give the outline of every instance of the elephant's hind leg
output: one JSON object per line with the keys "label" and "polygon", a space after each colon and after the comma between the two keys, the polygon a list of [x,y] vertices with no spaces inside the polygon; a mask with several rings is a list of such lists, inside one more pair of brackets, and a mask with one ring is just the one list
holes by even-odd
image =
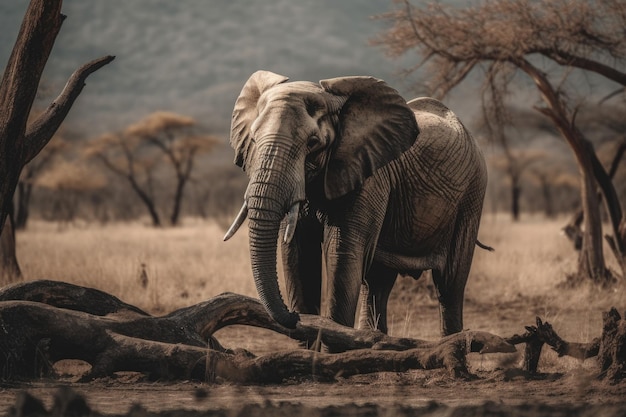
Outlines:
{"label": "elephant's hind leg", "polygon": [[366,275],[365,281],[362,286],[361,293],[361,306],[359,316],[359,329],[372,328],[377,329],[384,333],[388,333],[387,318],[387,307],[389,296],[397,277],[396,271],[379,263],[374,262]]}
{"label": "elephant's hind leg", "polygon": [[432,275],[434,284],[437,290],[440,305],[441,325],[441,334],[446,336],[463,330],[463,314],[464,292],[471,266],[478,226],[462,222],[456,225],[451,241],[446,263],[442,269],[432,269]]}

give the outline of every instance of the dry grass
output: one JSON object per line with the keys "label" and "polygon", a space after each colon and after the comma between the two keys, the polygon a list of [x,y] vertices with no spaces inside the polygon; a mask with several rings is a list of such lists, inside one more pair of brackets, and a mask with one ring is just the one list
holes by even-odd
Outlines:
{"label": "dry grass", "polygon": [[[165,312],[201,301],[226,291],[256,296],[248,256],[246,226],[233,239],[223,243],[224,228],[214,223],[187,219],[181,227],[157,229],[138,223],[101,226],[91,225],[61,227],[55,224],[35,222],[18,235],[18,255],[26,279],[56,279],[102,289],[153,313]],[[497,249],[492,253],[477,249],[471,274],[466,291],[466,311],[485,311],[466,320],[467,326],[509,334],[510,329],[495,325],[500,315],[514,312],[520,316],[508,318],[519,324],[513,331],[523,331],[522,324],[531,324],[536,314],[548,320],[566,336],[576,340],[589,340],[600,333],[601,312],[614,305],[622,311],[626,305],[626,291],[623,285],[610,292],[599,292],[590,287],[564,291],[557,287],[576,266],[576,254],[559,230],[566,220],[546,220],[542,218],[527,218],[518,223],[512,223],[507,216],[484,216],[479,236],[481,240]],[[400,305],[390,305],[390,329],[392,334],[427,338],[438,335],[438,320],[437,303],[422,292],[429,277],[414,284],[407,278],[402,278],[405,285],[421,285],[411,300]],[[144,289],[139,278],[143,263],[148,276],[148,285]],[[419,316],[413,313],[417,305],[423,309]]]}
{"label": "dry grass", "polygon": [[[466,293],[466,299],[482,304],[500,304],[523,302],[530,298],[537,300],[535,305],[544,307],[543,317],[557,323],[560,315],[566,314],[571,311],[594,313],[615,306],[622,310],[626,304],[626,287],[623,283],[610,290],[600,290],[591,286],[584,286],[574,289],[561,288],[568,274],[575,272],[578,254],[574,251],[571,244],[560,231],[567,219],[546,220],[542,217],[530,217],[516,223],[511,222],[508,216],[501,216],[486,216],[483,220],[479,236],[481,240],[495,247],[496,251],[491,253],[477,249]],[[609,254],[608,266],[617,271],[616,260],[610,257],[610,250],[605,246],[605,254]],[[581,335],[587,331],[579,327]]]}
{"label": "dry grass", "polygon": [[[92,225],[80,227],[74,226],[61,227],[51,223],[33,222],[28,229],[18,235],[18,257],[26,279],[55,279],[97,288],[111,293],[130,303],[154,313],[166,311],[193,304],[227,291],[251,295],[256,294],[251,276],[245,230],[227,242],[222,241],[224,230],[214,223],[187,220],[182,227],[157,229],[137,223],[100,226]],[[144,289],[140,279],[142,264],[147,274],[148,284]]]}

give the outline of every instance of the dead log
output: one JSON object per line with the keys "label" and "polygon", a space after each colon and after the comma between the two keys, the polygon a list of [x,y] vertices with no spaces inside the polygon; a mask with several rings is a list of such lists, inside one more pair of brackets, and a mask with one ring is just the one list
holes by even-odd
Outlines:
{"label": "dead log", "polygon": [[[118,299],[96,290],[52,281],[40,281],[12,287],[2,292],[0,299],[17,298],[20,294],[25,300],[0,301],[0,377],[5,378],[34,378],[49,370],[53,363],[62,359],[81,359],[93,365],[88,378],[101,377],[119,371],[141,371],[159,379],[189,379],[212,380],[219,378],[239,382],[276,382],[284,379],[314,376],[327,379],[340,375],[414,369],[447,368],[456,377],[470,377],[465,361],[466,352],[491,352],[514,351],[513,347],[496,336],[482,332],[465,332],[447,337],[437,342],[393,338],[376,331],[363,331],[345,327],[316,316],[304,315],[297,329],[289,331],[271,320],[258,300],[234,294],[223,294],[205,302],[181,309],[162,317],[154,317],[133,309]],[[274,330],[300,340],[306,340],[319,336],[324,342],[347,351],[340,354],[327,354],[304,350],[281,352],[259,357],[243,350],[233,351],[222,348],[212,335],[215,330],[231,324],[249,324]],[[94,300],[102,301],[108,307],[101,311],[93,311]],[[134,314],[118,314],[129,310]]]}
{"label": "dead log", "polygon": [[208,381],[223,380],[240,383],[277,383],[285,380],[307,378],[329,381],[340,377],[379,372],[403,372],[413,369],[447,369],[454,378],[474,379],[467,368],[466,357],[467,352],[481,352],[477,348],[487,346],[494,336],[483,332],[463,332],[451,336],[429,346],[401,351],[391,351],[360,349],[336,354],[324,353],[304,349],[281,351],[258,357],[246,351],[224,352],[184,345],[175,345],[130,338],[125,336],[109,334],[115,343],[114,348],[102,353],[92,371],[91,377],[104,376],[123,369],[145,372],[161,379],[196,379]]}
{"label": "dead log", "polygon": [[149,314],[134,306],[126,303],[108,293],[95,289],[58,281],[46,280],[38,280],[15,284],[0,289],[0,301],[17,300],[39,302],[60,308],[70,309],[100,316],[111,314],[135,314],[139,316],[149,316]]}
{"label": "dead log", "polygon": [[[248,325],[271,330],[302,342],[310,342],[319,340],[335,352],[359,349],[394,350],[400,351],[420,347],[432,347],[437,343],[409,338],[400,338],[387,335],[377,330],[349,328],[338,324],[331,320],[315,315],[302,314],[296,329],[288,329],[280,325],[272,319],[258,300],[250,297],[232,293],[224,293],[204,302],[192,306],[179,309],[162,317],[153,317],[134,306],[130,305],[107,293],[94,289],[58,281],[41,280],[17,284],[0,290],[0,301],[15,300],[41,302],[55,307],[74,310],[100,316],[115,314],[117,320],[131,330],[121,334],[135,335],[140,324],[146,326],[146,333],[150,334],[154,325],[145,323],[156,323],[165,328],[185,326],[198,335],[198,339],[207,340],[218,330],[231,325]],[[499,337],[484,342],[484,346],[476,346],[477,351],[488,353],[510,348]],[[161,340],[147,337],[151,340]]]}

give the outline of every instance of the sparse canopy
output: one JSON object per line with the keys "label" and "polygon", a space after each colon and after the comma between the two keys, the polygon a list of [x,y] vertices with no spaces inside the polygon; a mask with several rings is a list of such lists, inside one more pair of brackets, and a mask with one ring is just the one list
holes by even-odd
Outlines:
{"label": "sparse canopy", "polygon": [[422,7],[413,7],[406,0],[397,2],[404,6],[381,16],[393,22],[393,27],[375,40],[374,44],[383,45],[391,56],[399,56],[415,49],[423,59],[411,72],[427,65],[429,94],[443,96],[467,77],[471,70],[479,67],[490,76],[502,75],[509,82],[510,71],[525,65],[530,55],[542,55],[561,65],[574,67],[595,72],[621,85],[626,85],[626,73],[608,64],[626,59],[626,45],[623,29],[626,25],[626,4],[620,0],[605,0],[601,2],[581,0],[487,0],[474,7],[455,8],[438,3],[429,3]]}

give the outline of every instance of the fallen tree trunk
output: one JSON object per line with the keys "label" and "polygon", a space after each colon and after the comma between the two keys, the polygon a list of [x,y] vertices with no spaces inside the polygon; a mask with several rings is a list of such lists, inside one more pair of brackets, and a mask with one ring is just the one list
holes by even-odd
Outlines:
{"label": "fallen tree trunk", "polygon": [[60,308],[69,309],[100,316],[111,314],[135,314],[146,317],[151,315],[134,306],[128,304],[108,293],[95,289],[58,281],[46,280],[38,280],[7,286],[0,290],[0,301],[17,300],[39,302]]}
{"label": "fallen tree trunk", "polygon": [[[0,292],[0,347],[1,375],[4,379],[37,377],[50,370],[53,363],[62,359],[80,359],[92,364],[92,369],[87,378],[101,377],[119,371],[141,371],[159,379],[188,379],[213,380],[218,378],[239,382],[276,382],[284,379],[312,376],[328,379],[340,375],[414,369],[446,368],[457,377],[470,377],[465,360],[466,352],[511,352],[515,349],[498,337],[484,332],[465,332],[446,337],[437,342],[394,338],[375,331],[348,328],[318,316],[302,315],[302,321],[295,330],[285,329],[272,320],[257,300],[236,294],[223,294],[205,302],[181,309],[162,317],[154,317],[103,292],[54,281],[39,281],[11,287]],[[305,350],[279,352],[259,357],[243,350],[233,351],[224,349],[212,335],[217,330],[231,324],[246,324],[270,329],[302,341],[318,338],[333,349],[347,351],[340,354],[328,354]],[[106,308],[95,308],[96,301]]]}
{"label": "fallen tree trunk", "polygon": [[[143,332],[149,335],[153,330],[154,323],[162,329],[174,329],[183,326],[190,327],[190,332],[197,334],[199,340],[207,340],[217,331],[230,325],[247,325],[271,330],[302,342],[310,342],[319,340],[334,351],[345,351],[359,349],[394,350],[400,351],[421,347],[433,347],[437,343],[415,339],[393,337],[376,330],[351,328],[340,325],[328,319],[315,315],[301,314],[301,320],[296,329],[288,329],[280,325],[272,319],[257,299],[233,293],[223,293],[207,301],[183,308],[161,317],[153,317],[134,306],[130,305],[107,293],[94,289],[56,281],[41,280],[13,285],[0,291],[0,301],[18,300],[40,302],[54,307],[73,310],[100,316],[112,315],[121,323],[126,323],[113,331],[131,336]],[[475,347],[486,354],[506,348],[498,338],[485,341],[481,347]],[[165,341],[160,338],[147,339]]]}
{"label": "fallen tree trunk", "polygon": [[[62,359],[81,359],[91,364],[92,368],[86,379],[107,376],[119,371],[137,371],[146,373],[153,379],[191,379],[213,381],[220,379],[245,383],[277,382],[293,378],[312,377],[326,380],[355,374],[388,371],[398,372],[414,369],[447,368],[454,377],[471,378],[466,361],[466,353],[516,352],[513,345],[525,343],[523,367],[530,375],[536,373],[543,346],[547,344],[559,354],[582,359],[598,356],[602,377],[612,382],[623,379],[626,374],[626,323],[615,309],[605,313],[602,336],[588,343],[569,342],[559,337],[550,324],[537,318],[535,326],[526,326],[526,333],[504,339],[485,332],[467,331],[449,336],[434,342],[389,336],[375,330],[361,330],[345,327],[318,316],[303,314],[295,330],[284,328],[271,319],[257,299],[235,294],[227,293],[195,305],[177,310],[165,316],[155,317],[102,291],[54,281],[36,281],[5,288],[0,293],[0,378],[34,378],[51,371],[53,363]],[[212,336],[217,330],[233,324],[254,326],[271,330],[303,342],[320,341],[338,354],[321,353],[309,350],[297,350],[278,352],[259,357],[243,349],[227,350]]]}
{"label": "fallen tree trunk", "polygon": [[[454,378],[474,378],[467,369],[466,356],[467,352],[481,352],[478,348],[494,336],[484,332],[465,332],[456,334],[429,346],[400,351],[361,349],[335,354],[323,353],[305,349],[281,351],[258,357],[244,351],[232,352],[222,352],[185,345],[175,345],[131,338],[125,336],[110,334],[115,344],[103,357],[111,353],[111,359],[97,361],[90,377],[106,376],[122,368],[146,372],[161,379],[179,378],[212,381],[220,379],[241,383],[277,383],[285,380],[311,377],[321,380],[333,380],[340,377],[379,372],[402,372],[414,369],[429,369],[446,368]],[[162,363],[166,356],[167,366]],[[512,351],[508,346],[505,351]]]}

